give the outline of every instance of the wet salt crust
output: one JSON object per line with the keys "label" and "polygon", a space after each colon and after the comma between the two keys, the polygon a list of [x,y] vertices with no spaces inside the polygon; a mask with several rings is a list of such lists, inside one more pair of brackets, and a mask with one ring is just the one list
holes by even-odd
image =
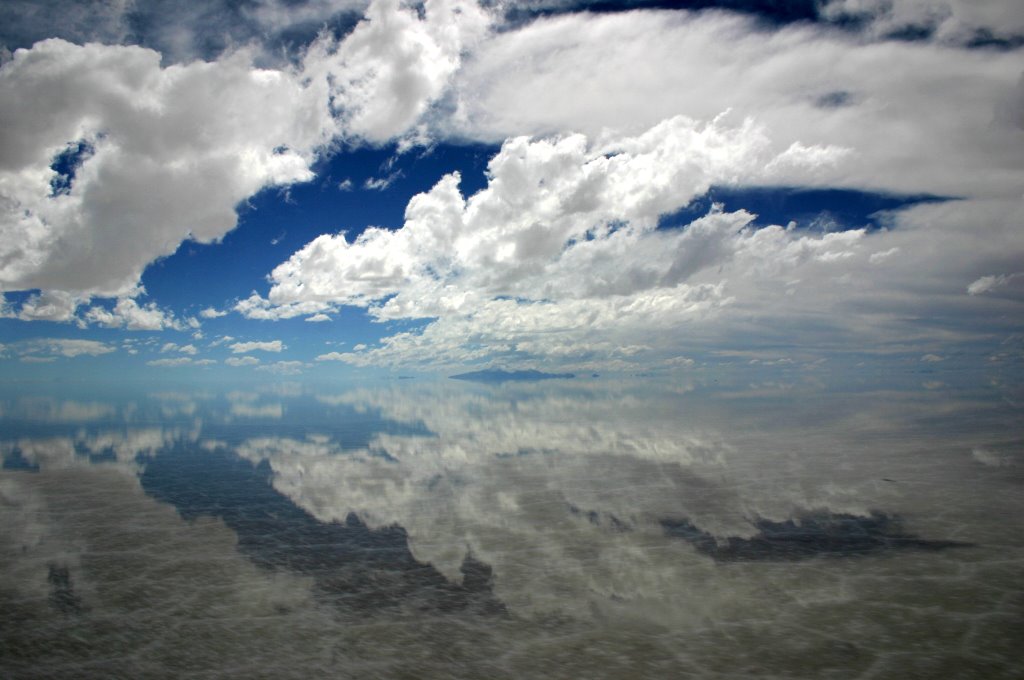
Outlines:
{"label": "wet salt crust", "polygon": [[613,678],[1019,678],[1024,611],[1020,420],[1007,401],[964,395],[955,406],[930,394],[818,394],[812,399],[642,383],[551,380],[480,385],[456,381],[381,383],[348,388],[274,385],[246,390],[115,395],[89,400],[26,393],[4,396],[0,480],[0,675],[6,678],[66,677]]}

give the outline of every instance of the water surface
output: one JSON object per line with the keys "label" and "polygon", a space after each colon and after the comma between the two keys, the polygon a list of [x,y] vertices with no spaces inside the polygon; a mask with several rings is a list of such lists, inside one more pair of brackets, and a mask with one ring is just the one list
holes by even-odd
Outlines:
{"label": "water surface", "polygon": [[3,397],[0,437],[0,670],[3,677],[679,678],[799,677],[804,678],[1015,678],[1024,673],[1020,642],[1024,641],[1024,435],[1020,408],[1002,394],[946,390],[800,391],[771,386],[730,390],[654,380],[575,379],[481,385],[451,380],[403,380],[328,387],[285,383],[231,389],[84,391],[72,397],[24,387]]}

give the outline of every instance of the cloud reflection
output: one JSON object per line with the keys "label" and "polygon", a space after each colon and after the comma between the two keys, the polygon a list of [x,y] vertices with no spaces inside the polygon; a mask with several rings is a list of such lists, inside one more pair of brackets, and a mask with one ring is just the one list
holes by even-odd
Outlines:
{"label": "cloud reflection", "polygon": [[[700,667],[702,678],[743,667],[781,676],[796,663],[818,663],[805,676],[884,663],[914,645],[931,659],[966,639],[998,660],[1006,639],[990,622],[1015,616],[1024,546],[1019,545],[1019,422],[1006,404],[959,393],[846,393],[719,390],[653,381],[577,381],[481,386],[452,381],[405,381],[319,391],[301,387],[220,394],[162,394],[111,405],[124,422],[47,423],[45,436],[5,428],[0,435],[0,519],[7,531],[0,535],[0,602],[28,622],[13,644],[24,653],[40,638],[55,644],[87,629],[115,670],[135,668],[119,649],[150,649],[179,665],[185,649],[242,669],[255,663],[276,676],[325,673],[317,658],[355,669],[371,653],[381,675],[394,676],[436,657],[439,665],[417,677],[452,677],[450,650],[459,649],[462,677],[523,677],[550,677],[550,644],[558,644],[574,677],[634,677],[623,668],[647,659],[672,672]],[[189,639],[181,616],[203,621],[204,640]],[[103,629],[110,620],[129,621],[126,631]],[[958,550],[932,550],[954,542],[974,544]],[[253,408],[252,417],[238,418],[239,406]],[[73,412],[53,402],[46,413]]]}

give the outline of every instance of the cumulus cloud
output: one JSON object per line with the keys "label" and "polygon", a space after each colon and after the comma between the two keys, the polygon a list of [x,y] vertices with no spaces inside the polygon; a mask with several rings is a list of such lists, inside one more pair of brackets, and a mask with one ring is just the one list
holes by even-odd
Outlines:
{"label": "cumulus cloud", "polygon": [[153,331],[166,329],[182,330],[192,325],[174,317],[173,313],[162,309],[153,301],[142,306],[135,300],[131,298],[119,298],[111,311],[101,306],[92,306],[83,315],[79,321],[83,324],[93,323],[107,328],[125,328],[129,330],[149,330]]}
{"label": "cumulus cloud", "polygon": [[[688,246],[671,251],[683,259],[642,265],[642,270],[622,270],[613,257],[628,247],[642,247],[648,257],[663,255],[668,244],[654,230],[658,216],[684,206],[717,182],[728,182],[779,157],[766,153],[764,132],[749,120],[733,127],[717,121],[704,125],[683,116],[667,120],[638,136],[593,145],[582,135],[538,140],[519,138],[508,141],[488,165],[489,186],[467,200],[460,194],[458,173],[446,176],[431,191],[414,197],[407,206],[405,226],[397,232],[371,227],[350,243],[344,234],[320,236],[271,272],[273,285],[267,300],[254,296],[243,304],[269,313],[279,306],[287,313],[297,304],[365,304],[398,294],[375,312],[382,317],[429,316],[473,302],[474,294],[539,296],[564,295],[568,285],[574,298],[612,294],[677,283],[701,267],[714,264],[719,236],[742,229],[752,216],[710,214],[680,236]],[[602,267],[602,276],[590,275],[575,283],[570,280],[580,267]]]}
{"label": "cumulus cloud", "polygon": [[[104,326],[152,329],[176,326],[153,307],[135,304],[140,276],[150,262],[173,253],[183,241],[217,242],[237,224],[235,205],[264,188],[311,180],[316,155],[338,134],[350,139],[383,142],[406,133],[441,94],[461,62],[461,54],[488,32],[489,15],[474,3],[457,0],[428,0],[422,16],[392,0],[372,2],[365,20],[340,41],[326,35],[313,43],[299,64],[274,70],[254,67],[252,50],[239,50],[212,61],[162,66],[160,53],[144,48],[93,43],[79,46],[55,38],[16,52],[0,73],[0,290],[42,290],[23,304],[17,314],[24,319],[70,320],[79,304],[94,296],[121,298],[113,311],[93,306],[84,318]],[[213,319],[223,313],[210,307],[200,314]],[[275,12],[265,4],[255,11]]]}
{"label": "cumulus cloud", "polygon": [[[298,306],[364,305],[377,319],[438,318],[422,332],[398,333],[372,349],[322,355],[317,360],[393,363],[416,356],[454,363],[478,360],[487,355],[544,356],[566,361],[586,361],[595,356],[631,358],[644,352],[624,352],[622,348],[643,346],[645,333],[669,333],[673,325],[700,320],[735,302],[720,273],[725,266],[744,279],[768,278],[803,267],[822,269],[860,253],[863,230],[817,235],[784,227],[752,228],[753,215],[742,211],[727,213],[717,208],[680,229],[658,229],[658,217],[683,207],[713,185],[767,170],[780,155],[771,153],[764,131],[750,120],[731,125],[719,119],[704,125],[684,116],[667,120],[639,135],[592,143],[582,135],[545,139],[516,138],[507,142],[488,165],[488,187],[467,199],[460,193],[458,174],[446,175],[431,191],[415,196],[407,206],[404,226],[400,230],[368,229],[350,243],[344,234],[320,236],[271,272],[272,287],[267,298],[252,296],[244,304],[267,315],[292,315]],[[821,162],[813,154],[789,155],[791,162]]]}
{"label": "cumulus cloud", "polygon": [[60,322],[67,322],[73,319],[76,311],[83,301],[81,298],[62,291],[44,291],[37,294],[33,294],[22,303],[18,312],[11,315],[23,320],[29,321],[40,320]]}
{"label": "cumulus cloud", "polygon": [[225,360],[226,364],[234,367],[256,365],[261,363],[258,358],[250,356],[246,356],[244,357],[230,357]]}
{"label": "cumulus cloud", "polygon": [[[9,289],[43,289],[90,295],[114,296],[134,294],[142,270],[152,260],[172,253],[184,239],[214,243],[236,225],[235,204],[265,187],[310,180],[310,164],[333,130],[322,87],[304,83],[294,73],[255,69],[244,50],[216,62],[161,67],[159,53],[141,48],[92,44],[78,46],[54,38],[18,52],[0,71],[0,234],[0,284]],[[50,166],[60,153],[71,167],[62,176]]]}
{"label": "cumulus cloud", "polygon": [[262,320],[277,320],[293,318],[302,316],[334,311],[334,305],[315,300],[308,300],[276,305],[254,292],[250,297],[237,302],[233,309],[247,318]]}
{"label": "cumulus cloud", "polygon": [[[978,278],[1007,264],[1024,249],[1014,226],[1024,179],[1024,142],[1014,115],[1003,115],[1021,88],[1019,51],[956,50],[930,42],[878,41],[809,24],[770,29],[747,17],[726,13],[634,12],[599,16],[584,14],[549,18],[489,36],[472,48],[451,83],[455,115],[426,118],[440,133],[504,143],[488,167],[488,187],[466,198],[454,173],[410,201],[400,230],[369,228],[352,240],[343,233],[319,236],[272,271],[270,292],[239,303],[241,312],[258,319],[328,312],[340,305],[362,305],[378,320],[424,318],[423,328],[386,337],[372,348],[317,357],[358,364],[433,358],[457,363],[501,359],[553,359],[584,367],[595,361],[640,361],[659,351],[662,362],[679,355],[681,333],[692,343],[719,339],[840,344],[854,338],[920,340],[930,325],[951,342],[968,337],[954,318],[975,312],[953,306],[951,291],[973,285],[972,295],[1003,284],[1002,278]],[[712,186],[837,186],[863,190],[964,197],[878,217],[889,229],[816,234],[789,226],[761,226],[750,213],[715,210],[679,229],[658,228],[658,218],[684,207]],[[965,245],[964,223],[987,236],[980,245]],[[621,350],[632,345],[649,348],[631,355]],[[902,313],[915,307],[932,315]],[[762,338],[751,329],[764,323]]]}
{"label": "cumulus cloud", "polygon": [[180,346],[172,342],[170,342],[163,345],[160,351],[161,353],[174,352],[191,355],[195,355],[198,351],[196,347],[190,344],[188,345]]}
{"label": "cumulus cloud", "polygon": [[[565,215],[530,190],[522,204],[504,199],[493,203],[522,219],[482,219],[505,175],[493,171],[489,188],[464,201],[452,177],[410,202],[405,227],[395,232],[371,230],[350,244],[343,236],[321,236],[275,270],[267,305],[280,294],[284,304],[361,304],[379,319],[427,318],[423,327],[387,336],[372,347],[319,355],[318,361],[339,361],[357,365],[414,363],[451,365],[481,362],[555,362],[581,370],[606,370],[666,362],[694,345],[795,344],[822,349],[885,342],[919,343],[921,353],[930,353],[934,337],[949,343],[972,341],[981,332],[996,334],[1012,331],[1014,297],[991,301],[996,306],[974,312],[955,302],[966,286],[990,266],[1009,266],[1024,246],[1014,216],[1020,208],[1016,201],[962,201],[922,204],[890,216],[890,230],[820,233],[789,226],[758,227],[749,213],[714,210],[682,228],[656,228],[655,210],[624,222],[625,212],[606,214],[604,223],[574,211]],[[968,220],[989,237],[983,244],[961,227]],[[541,185],[536,177],[520,172],[524,187]],[[900,253],[900,258],[872,258],[878,252]],[[557,193],[560,201],[575,195],[568,189]],[[962,323],[965,313],[975,319],[969,328]],[[439,246],[428,226],[438,226]],[[570,225],[592,225],[573,233]],[[530,234],[518,241],[517,228]],[[552,237],[549,230],[568,229]]]}
{"label": "cumulus cloud", "polygon": [[227,312],[219,310],[213,307],[202,309],[199,314],[203,318],[208,319],[212,319],[222,317],[227,315]]}
{"label": "cumulus cloud", "polygon": [[347,357],[354,357],[354,355],[347,354],[336,352],[331,352],[319,355],[314,359],[317,361],[347,361]]}
{"label": "cumulus cloud", "polygon": [[382,142],[408,134],[431,104],[443,94],[452,76],[460,66],[462,53],[471,48],[487,35],[492,18],[476,2],[464,0],[425,0],[421,18],[413,8],[404,6],[396,0],[374,0],[367,9],[365,19],[338,44],[324,39],[314,45],[306,59],[307,73],[327,72],[331,74],[334,105],[341,109],[342,124],[347,133],[374,142]]}
{"label": "cumulus cloud", "polygon": [[280,339],[272,341],[258,341],[234,343],[230,347],[231,351],[236,354],[252,352],[252,351],[281,352],[285,347]]}
{"label": "cumulus cloud", "polygon": [[[429,0],[418,8],[393,0],[375,0],[355,28],[342,39],[324,31],[299,58],[277,69],[258,68],[255,50],[226,52],[215,61],[168,65],[149,49],[47,41],[20,52],[0,71],[0,290],[37,290],[20,305],[4,304],[3,315],[152,330],[198,325],[136,300],[143,268],[187,240],[214,243],[236,225],[235,205],[263,188],[306,181],[324,148],[397,142],[400,150],[441,139],[502,142],[481,192],[465,197],[456,173],[409,201],[401,228],[319,236],[273,270],[266,296],[256,292],[231,307],[248,319],[325,321],[343,305],[363,306],[376,320],[423,319],[421,326],[347,353],[333,352],[317,358],[357,363],[420,361],[553,360],[580,367],[650,361],[668,367],[687,342],[805,342],[834,347],[858,338],[920,344],[913,357],[931,350],[922,338],[937,333],[950,342],[967,337],[965,317],[993,332],[1013,325],[1022,242],[1018,218],[1024,178],[1024,88],[1016,39],[1021,11],[990,1],[833,0],[821,10],[826,18],[858,17],[864,30],[806,23],[771,27],[736,13],[668,11],[563,14],[518,25],[495,25],[494,14],[467,0]],[[887,228],[816,234],[795,225],[761,225],[752,214],[715,208],[678,219],[684,226],[658,224],[716,185],[830,187],[960,198],[875,217]],[[341,6],[317,2],[300,7],[269,0],[239,10],[258,23],[333,16]],[[934,38],[919,41],[879,40],[904,26],[925,27]],[[985,33],[1010,42],[1001,49],[962,49]],[[118,298],[114,306],[78,310],[94,296]],[[394,177],[388,168],[365,186],[382,189]],[[210,306],[199,316],[216,319],[228,312]]]}

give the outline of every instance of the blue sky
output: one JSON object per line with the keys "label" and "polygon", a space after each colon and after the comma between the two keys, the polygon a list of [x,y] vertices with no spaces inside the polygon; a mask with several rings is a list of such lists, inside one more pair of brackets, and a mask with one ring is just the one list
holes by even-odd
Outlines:
{"label": "blue sky", "polygon": [[994,379],[1020,371],[1022,353],[1024,142],[1024,9],[1012,0],[831,0],[819,2],[484,2],[468,0],[207,3],[202,11],[142,0],[134,3],[12,2],[1,9],[0,130],[0,378],[10,380],[98,375],[213,375],[449,372],[491,366],[600,373],[685,373],[727,366],[786,371],[803,380],[826,371],[849,374],[868,361],[922,372],[972,370]]}

